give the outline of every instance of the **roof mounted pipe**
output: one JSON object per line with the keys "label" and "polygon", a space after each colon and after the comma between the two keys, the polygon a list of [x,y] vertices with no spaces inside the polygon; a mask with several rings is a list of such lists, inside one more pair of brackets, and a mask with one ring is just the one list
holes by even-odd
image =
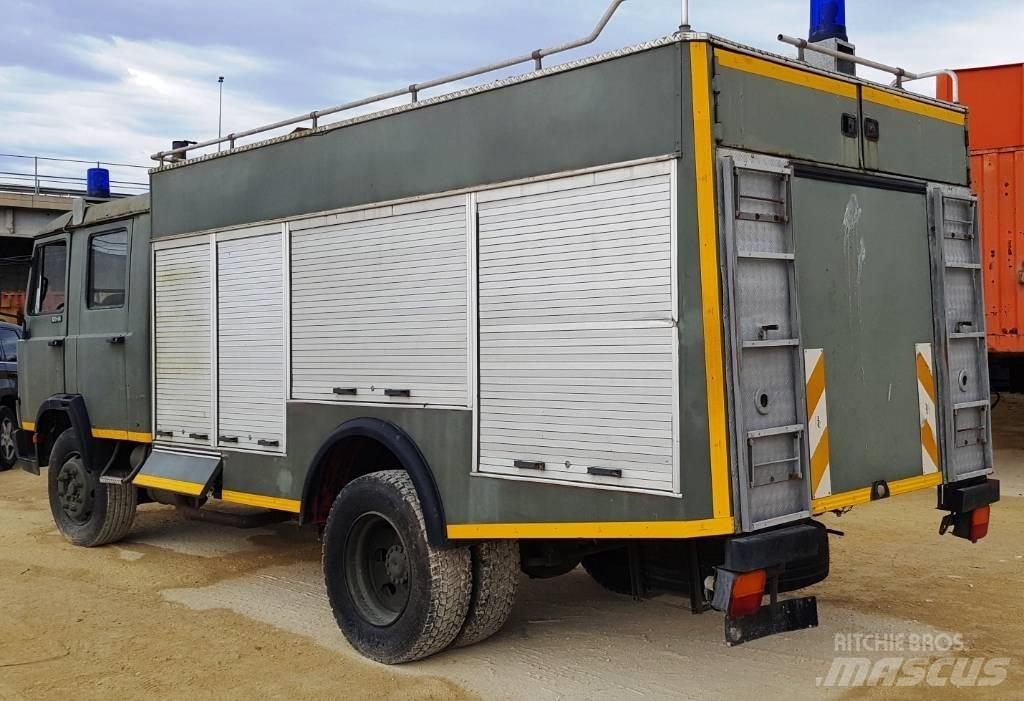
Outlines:
{"label": "roof mounted pipe", "polygon": [[958,78],[954,71],[946,69],[921,73],[913,73],[903,68],[887,65],[858,56],[843,53],[811,43],[806,40],[779,34],[778,41],[797,47],[799,60],[803,60],[805,51],[813,51],[889,73],[895,76],[892,86],[902,89],[905,82],[943,75],[949,75],[952,81],[952,98],[954,103],[959,103],[959,91]]}
{"label": "roof mounted pipe", "polygon": [[164,163],[169,159],[184,159],[186,152],[227,142],[234,149],[236,140],[311,120],[314,127],[319,126],[322,117],[379,102],[407,95],[411,96],[412,102],[418,101],[420,91],[533,61],[535,70],[542,70],[544,57],[564,52],[590,44],[596,40],[624,0],[612,0],[592,32],[583,38],[548,48],[538,49],[526,54],[469,70],[384,93],[305,114],[214,139],[191,144],[152,154],[151,159]]}

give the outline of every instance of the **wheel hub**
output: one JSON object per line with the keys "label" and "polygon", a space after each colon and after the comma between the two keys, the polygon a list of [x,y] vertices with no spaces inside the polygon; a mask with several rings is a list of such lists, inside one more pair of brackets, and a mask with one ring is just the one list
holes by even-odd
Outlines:
{"label": "wheel hub", "polygon": [[354,523],[347,539],[345,559],[346,578],[355,607],[363,618],[374,625],[381,626],[390,625],[400,617],[408,604],[410,592],[410,565],[404,542],[392,522],[381,514],[369,513],[362,516]]}
{"label": "wheel hub", "polygon": [[393,545],[388,550],[386,556],[386,570],[389,577],[393,583],[398,584],[406,583],[408,579],[408,564],[404,549],[401,545]]}
{"label": "wheel hub", "polygon": [[5,418],[0,424],[0,453],[5,463],[13,462],[15,455],[14,430],[14,424],[9,418]]}
{"label": "wheel hub", "polygon": [[64,513],[71,519],[80,523],[87,522],[92,513],[95,495],[95,490],[90,476],[79,456],[73,456],[62,465],[57,479],[59,503]]}

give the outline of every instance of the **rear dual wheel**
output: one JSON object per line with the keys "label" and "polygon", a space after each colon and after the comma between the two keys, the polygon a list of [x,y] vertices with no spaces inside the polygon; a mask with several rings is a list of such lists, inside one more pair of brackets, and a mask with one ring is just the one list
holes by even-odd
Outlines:
{"label": "rear dual wheel", "polygon": [[331,509],[324,534],[323,561],[326,588],[335,618],[349,642],[363,655],[389,665],[422,659],[452,646],[472,645],[497,631],[507,620],[518,581],[518,550],[515,544],[478,544],[471,547],[436,548],[428,542],[422,510],[411,479],[405,471],[389,470],[360,477],[343,488]]}

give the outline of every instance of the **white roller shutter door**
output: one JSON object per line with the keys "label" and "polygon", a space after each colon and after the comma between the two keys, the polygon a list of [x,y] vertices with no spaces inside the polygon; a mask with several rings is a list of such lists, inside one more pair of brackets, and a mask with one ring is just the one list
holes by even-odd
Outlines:
{"label": "white roller shutter door", "polygon": [[213,432],[211,333],[211,255],[208,240],[204,239],[202,243],[156,250],[154,258],[156,440],[210,446]]}
{"label": "white roller shutter door", "polygon": [[275,233],[218,241],[218,443],[225,448],[236,447],[270,451],[283,451],[285,439],[285,365],[283,261],[282,236],[279,227]]}
{"label": "white roller shutter door", "polygon": [[479,194],[479,471],[486,473],[664,491],[678,490],[676,332],[674,305],[673,182],[670,162],[506,188]]}
{"label": "white roller shutter door", "polygon": [[468,259],[466,197],[449,198],[315,218],[292,223],[292,395],[294,399],[455,406],[468,406]]}

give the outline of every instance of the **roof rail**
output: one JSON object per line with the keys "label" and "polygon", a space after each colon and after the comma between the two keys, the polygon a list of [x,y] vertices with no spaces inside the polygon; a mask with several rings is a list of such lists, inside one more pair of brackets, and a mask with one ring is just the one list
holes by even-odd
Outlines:
{"label": "roof rail", "polygon": [[945,75],[949,76],[952,82],[952,103],[959,103],[959,88],[958,77],[954,71],[949,69],[944,69],[922,73],[913,73],[902,68],[887,65],[858,56],[841,52],[809,42],[804,39],[792,37],[782,34],[778,34],[778,41],[798,47],[798,60],[804,60],[804,52],[808,50],[824,54],[844,61],[848,61],[895,75],[892,86],[903,90],[903,82]]}
{"label": "roof rail", "polygon": [[163,164],[168,160],[175,161],[183,159],[188,151],[199,149],[227,142],[230,148],[235,148],[235,140],[311,120],[313,129],[318,128],[321,117],[409,94],[413,102],[417,102],[420,91],[484,74],[534,60],[534,70],[541,70],[544,57],[571,50],[591,43],[596,40],[624,0],[612,0],[591,34],[577,40],[542,49],[477,68],[421,83],[416,83],[407,87],[308,113],[251,129],[208,140],[153,154],[151,158]]}

